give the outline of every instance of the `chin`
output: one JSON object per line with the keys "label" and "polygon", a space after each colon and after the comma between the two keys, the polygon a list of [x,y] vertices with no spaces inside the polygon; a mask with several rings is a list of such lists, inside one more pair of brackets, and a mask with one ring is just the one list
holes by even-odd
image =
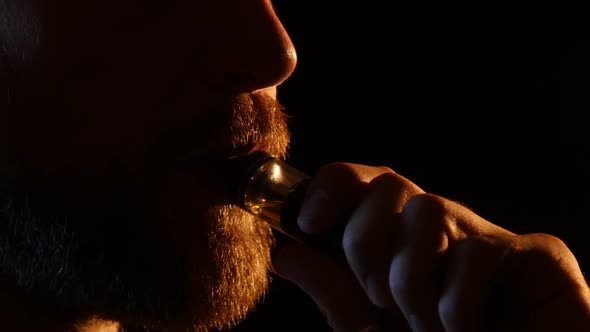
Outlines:
{"label": "chin", "polygon": [[[153,328],[164,328],[168,331],[205,331],[233,326],[243,320],[246,316],[265,296],[270,282],[271,252],[274,246],[274,240],[270,226],[232,204],[228,204],[221,192],[214,190],[220,186],[210,177],[181,173],[176,173],[166,179],[165,184],[156,190],[155,198],[157,209],[149,213],[156,218],[144,228],[146,236],[155,240],[144,244],[150,254],[142,254],[147,261],[143,268],[156,278],[151,285],[159,285],[154,291],[155,304],[150,300],[145,304],[162,306],[156,310],[145,309],[146,317],[132,317],[131,321],[148,322]],[[141,285],[140,276],[135,276],[135,282]]]}
{"label": "chin", "polygon": [[[153,311],[145,307],[145,317],[141,316],[143,309],[136,312],[139,316],[121,317],[124,325],[139,325],[167,331],[205,331],[232,327],[242,321],[248,314],[265,296],[270,282],[269,275],[271,268],[271,251],[274,245],[271,228],[266,224],[256,220],[250,215],[235,207],[229,206],[223,206],[209,209],[206,218],[207,232],[190,233],[187,229],[178,228],[168,231],[175,239],[162,256],[168,262],[162,262],[162,269],[169,268],[159,291],[154,294],[154,298],[160,300],[161,308]],[[153,305],[151,300],[143,304]]]}
{"label": "chin", "polygon": [[[264,297],[268,289],[271,264],[271,251],[274,245],[271,228],[235,206],[228,204],[215,204],[184,193],[182,189],[173,185],[171,189],[161,191],[147,202],[142,198],[134,200],[133,195],[117,197],[114,193],[109,197],[109,205],[104,201],[81,209],[82,213],[71,211],[65,216],[36,206],[35,202],[47,202],[47,196],[27,195],[25,200],[14,194],[10,208],[0,212],[0,275],[14,275],[16,285],[34,298],[43,299],[46,306],[74,324],[95,320],[115,321],[126,327],[141,327],[172,332],[205,331],[233,326],[241,321]],[[192,187],[190,182],[182,181],[182,186]]]}

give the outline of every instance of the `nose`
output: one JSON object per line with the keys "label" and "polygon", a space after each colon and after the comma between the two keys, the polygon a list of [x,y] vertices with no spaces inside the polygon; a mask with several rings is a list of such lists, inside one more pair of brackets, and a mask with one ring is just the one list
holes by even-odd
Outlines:
{"label": "nose", "polygon": [[214,33],[218,38],[212,42],[215,46],[210,54],[211,69],[215,68],[214,81],[226,87],[229,85],[233,89],[243,92],[250,92],[279,85],[289,77],[295,68],[297,60],[295,48],[288,34],[283,26],[269,0],[239,0],[231,3],[236,8],[222,9],[224,13],[215,25],[219,30]]}

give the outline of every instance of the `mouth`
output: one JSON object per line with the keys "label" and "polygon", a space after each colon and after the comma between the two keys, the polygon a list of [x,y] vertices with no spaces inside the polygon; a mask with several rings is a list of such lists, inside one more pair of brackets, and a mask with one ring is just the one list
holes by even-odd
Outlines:
{"label": "mouth", "polygon": [[187,152],[180,154],[174,159],[174,163],[191,165],[195,165],[200,163],[204,164],[215,163],[222,163],[226,161],[234,159],[241,156],[248,155],[256,151],[261,150],[272,153],[271,142],[269,138],[264,138],[257,140],[250,140],[245,143],[240,145],[232,144],[231,140],[226,138],[217,140],[213,139],[206,142],[208,144],[200,145]]}
{"label": "mouth", "polygon": [[285,156],[289,140],[285,115],[273,100],[269,101],[268,96],[257,97],[252,94],[245,94],[196,114],[194,118],[180,126],[168,130],[157,138],[157,143],[147,156],[145,175],[151,181],[156,181],[166,188],[175,188],[173,192],[181,192],[174,197],[206,197],[200,204],[204,202],[219,204],[236,204],[234,189],[236,181],[245,170],[236,169],[229,166],[232,160],[262,150],[277,158]]}
{"label": "mouth", "polygon": [[271,147],[270,141],[267,139],[266,139],[256,142],[250,142],[247,144],[242,148],[237,150],[227,158],[227,160],[231,160],[242,156],[249,155],[255,152],[260,150],[265,151],[270,153]]}
{"label": "mouth", "polygon": [[162,138],[151,164],[156,166],[156,171],[162,174],[184,174],[190,178],[217,186],[225,187],[232,176],[227,170],[231,160],[262,150],[277,158],[285,155],[288,143],[288,134],[285,116],[280,105],[268,95],[254,93],[239,95],[213,108],[209,108],[206,113],[198,113],[191,123],[168,131]]}
{"label": "mouth", "polygon": [[207,196],[208,201],[220,204],[226,204],[239,205],[239,203],[236,189],[246,169],[238,169],[235,167],[231,167],[233,161],[261,150],[267,151],[270,146],[270,141],[266,140],[260,141],[251,141],[242,146],[235,147],[223,142],[217,143],[210,143],[206,148],[198,148],[180,156],[173,164],[172,168],[167,170],[166,174],[170,174],[177,179],[179,175],[182,182],[182,186],[190,187],[192,182],[192,189],[187,189],[184,193],[194,194],[193,188],[201,188],[196,191],[205,191]]}
{"label": "mouth", "polygon": [[[192,152],[185,156],[179,163],[182,169],[191,173],[198,172],[205,172],[211,176],[226,189],[235,187],[233,180],[241,177],[241,170],[228,166],[233,164],[232,161],[244,156],[250,155],[258,151],[264,151],[270,154],[271,146],[270,141],[266,140],[260,141],[252,141],[245,145],[240,147],[236,147],[219,154],[218,157],[211,158],[210,154],[207,158],[202,157],[201,152],[203,151]],[[231,197],[234,197],[233,192],[231,192]]]}

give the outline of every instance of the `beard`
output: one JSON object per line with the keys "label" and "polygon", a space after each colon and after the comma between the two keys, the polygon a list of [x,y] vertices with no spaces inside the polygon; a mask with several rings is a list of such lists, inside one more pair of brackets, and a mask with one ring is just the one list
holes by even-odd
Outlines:
{"label": "beard", "polygon": [[[182,174],[176,171],[160,175],[155,182],[153,174],[103,178],[13,179],[0,187],[0,274],[13,278],[18,288],[35,298],[41,299],[74,325],[90,320],[116,321],[130,328],[170,331],[205,331],[230,327],[240,322],[264,298],[270,282],[271,254],[274,243],[271,227],[222,199],[194,196],[194,187],[215,185],[215,180]],[[242,95],[234,102],[233,113],[228,129],[234,146],[242,146],[247,142],[269,140],[271,153],[284,157],[289,139],[285,115],[278,104],[268,98],[257,97],[257,103],[248,95]]]}

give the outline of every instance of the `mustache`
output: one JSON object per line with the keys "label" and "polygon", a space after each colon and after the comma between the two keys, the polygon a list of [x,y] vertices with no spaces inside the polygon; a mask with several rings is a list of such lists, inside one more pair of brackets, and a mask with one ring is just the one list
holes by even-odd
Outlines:
{"label": "mustache", "polygon": [[290,134],[288,128],[289,116],[284,112],[285,108],[274,98],[263,92],[243,93],[219,102],[216,106],[206,108],[195,114],[192,119],[167,130],[159,136],[147,152],[145,165],[149,168],[154,165],[157,167],[166,166],[179,161],[189,160],[204,161],[219,161],[224,160],[233,155],[246,152],[251,146],[261,145],[270,150],[269,152],[280,157],[285,157],[290,140]]}
{"label": "mustache", "polygon": [[255,93],[253,94],[241,94],[235,100],[232,106],[233,113],[230,128],[233,149],[238,149],[254,142],[264,143],[265,146],[271,150],[270,152],[284,158],[289,141],[288,122],[291,118],[284,112],[285,108],[274,98],[264,93]]}

